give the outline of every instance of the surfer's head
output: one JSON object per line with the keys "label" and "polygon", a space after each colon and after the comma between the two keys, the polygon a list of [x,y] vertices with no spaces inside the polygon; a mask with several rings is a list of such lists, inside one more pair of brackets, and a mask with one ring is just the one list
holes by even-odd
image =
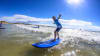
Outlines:
{"label": "surfer's head", "polygon": [[54,16],[51,18],[54,20],[56,20],[56,17]]}

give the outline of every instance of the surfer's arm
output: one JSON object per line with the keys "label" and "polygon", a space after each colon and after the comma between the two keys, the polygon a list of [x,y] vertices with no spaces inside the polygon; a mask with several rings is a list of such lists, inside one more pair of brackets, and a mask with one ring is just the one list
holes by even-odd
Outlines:
{"label": "surfer's arm", "polygon": [[60,19],[61,18],[61,14],[60,13],[57,19]]}

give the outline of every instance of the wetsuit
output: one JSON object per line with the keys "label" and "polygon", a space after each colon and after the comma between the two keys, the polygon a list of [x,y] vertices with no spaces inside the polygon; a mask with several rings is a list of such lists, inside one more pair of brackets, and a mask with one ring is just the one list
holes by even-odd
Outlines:
{"label": "wetsuit", "polygon": [[56,19],[55,21],[54,19],[54,22],[56,25],[57,26],[56,31],[59,32],[61,30],[62,26],[58,20],[60,19]]}

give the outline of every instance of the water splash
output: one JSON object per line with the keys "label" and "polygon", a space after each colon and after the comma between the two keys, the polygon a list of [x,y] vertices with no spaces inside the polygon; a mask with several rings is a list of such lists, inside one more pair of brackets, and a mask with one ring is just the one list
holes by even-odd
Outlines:
{"label": "water splash", "polygon": [[[61,45],[58,46],[63,47],[67,45],[70,45],[70,47],[73,47],[77,45],[78,46],[80,42],[81,42],[84,41],[82,42],[92,43],[97,42],[95,43],[100,43],[100,37],[99,39],[100,35],[99,36],[100,33],[99,32],[95,32],[82,30],[74,29],[62,29],[60,32],[60,37],[62,41],[61,40]],[[53,35],[55,34],[53,33],[55,29],[56,28],[52,27],[40,26],[40,28],[33,28],[31,27],[35,25],[16,25],[16,26],[25,30],[39,32],[47,33],[51,33],[51,35],[50,36],[45,38],[41,38],[42,41],[45,41],[54,37]],[[58,47],[58,49],[59,49],[59,48]]]}

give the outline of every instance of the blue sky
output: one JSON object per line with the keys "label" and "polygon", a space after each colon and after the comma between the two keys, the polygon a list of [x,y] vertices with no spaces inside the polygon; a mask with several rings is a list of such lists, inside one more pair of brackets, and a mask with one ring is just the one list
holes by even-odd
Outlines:
{"label": "blue sky", "polygon": [[22,15],[30,16],[31,17],[42,18],[46,19],[44,18],[51,18],[53,16],[57,16],[59,13],[62,14],[62,18],[65,20],[73,20],[71,19],[80,20],[91,22],[92,22],[92,24],[96,26],[100,26],[100,18],[99,20],[100,16],[100,0],[0,0],[0,16],[1,18],[6,16],[9,17],[10,17],[17,14]]}

